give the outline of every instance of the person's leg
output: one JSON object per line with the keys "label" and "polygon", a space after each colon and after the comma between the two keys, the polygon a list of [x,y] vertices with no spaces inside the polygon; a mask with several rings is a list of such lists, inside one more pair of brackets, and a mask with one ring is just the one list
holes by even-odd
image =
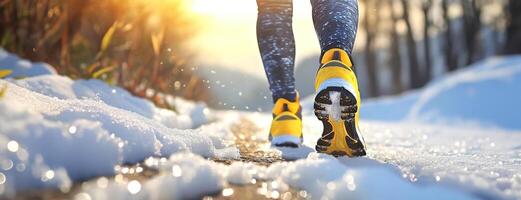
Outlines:
{"label": "person's leg", "polygon": [[356,35],[358,23],[358,4],[357,0],[311,0],[312,7],[313,21],[317,35],[318,36],[322,52],[322,56],[327,50],[334,48],[339,48],[351,55]]}
{"label": "person's leg", "polygon": [[302,132],[301,109],[295,87],[294,71],[295,45],[292,27],[292,0],[257,0],[258,8],[257,35],[259,48],[272,95],[274,103],[272,111],[273,119],[270,130],[270,139],[272,144],[276,146],[297,147],[302,143]]}
{"label": "person's leg", "polygon": [[317,142],[316,149],[318,152],[331,154],[333,155],[362,156],[366,154],[362,138],[358,127],[360,103],[360,94],[358,90],[358,85],[350,55],[352,51],[357,30],[358,20],[358,9],[357,0],[311,0],[313,16],[313,20],[321,48],[321,52],[320,67],[316,75],[315,86],[316,93],[314,107],[317,118],[322,121],[324,128],[322,136]]}
{"label": "person's leg", "polygon": [[294,101],[296,96],[294,73],[295,47],[294,37],[292,27],[292,13],[293,11],[292,0],[257,0],[258,7],[257,36],[259,48],[264,67],[268,80],[274,101],[280,98],[286,98]]}

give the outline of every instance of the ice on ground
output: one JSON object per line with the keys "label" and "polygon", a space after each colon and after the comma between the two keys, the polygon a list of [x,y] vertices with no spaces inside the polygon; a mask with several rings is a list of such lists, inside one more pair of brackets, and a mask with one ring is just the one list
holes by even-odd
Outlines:
{"label": "ice on ground", "polygon": [[432,82],[423,89],[395,97],[388,97],[362,102],[361,115],[362,119],[394,121],[407,120],[431,123],[461,125],[463,123],[488,127],[492,126],[509,129],[520,130],[521,108],[519,104],[521,98],[521,56],[512,56],[494,58],[475,64]]}
{"label": "ice on ground", "polygon": [[25,59],[21,59],[17,56],[13,54],[8,53],[2,48],[0,48],[0,70],[5,69],[12,70],[12,74],[7,77],[21,78],[47,74],[57,74],[54,68],[49,65],[45,63],[33,63]]}

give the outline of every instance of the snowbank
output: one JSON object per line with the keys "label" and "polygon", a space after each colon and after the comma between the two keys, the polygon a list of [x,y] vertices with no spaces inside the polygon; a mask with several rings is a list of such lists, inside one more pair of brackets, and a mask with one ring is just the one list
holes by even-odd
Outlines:
{"label": "snowbank", "polygon": [[[130,99],[126,105],[121,101],[118,105],[130,109],[126,110],[111,106],[102,101],[86,97],[82,99],[64,91],[64,83],[75,83],[84,92],[82,83],[103,84],[96,81],[75,82],[63,77],[53,75],[30,78],[14,82],[34,90],[29,83],[40,82],[33,87],[42,86],[39,93],[0,79],[0,85],[6,85],[8,89],[6,95],[0,99],[0,132],[3,139],[3,144],[16,143],[17,149],[5,149],[6,145],[1,145],[2,159],[0,163],[11,163],[2,171],[7,177],[7,184],[13,184],[16,188],[30,186],[38,186],[35,181],[40,180],[41,174],[34,174],[32,167],[40,168],[36,163],[58,170],[62,168],[66,170],[66,175],[75,180],[79,180],[95,176],[113,174],[113,166],[123,163],[134,163],[142,160],[150,156],[166,156],[179,151],[190,151],[208,157],[237,157],[239,152],[234,148],[228,148],[219,136],[231,134],[227,128],[213,129],[204,128],[193,130],[183,130],[167,127],[178,125],[185,116],[179,117],[175,113],[165,110],[147,117],[131,111],[134,102]],[[113,94],[117,98],[111,99],[117,101],[119,96],[123,98],[130,98],[121,90],[116,88]],[[177,123],[164,124],[160,122],[169,120]],[[61,93],[53,93],[55,88],[61,88]],[[216,124],[212,126],[230,126],[227,124]],[[33,175],[31,180],[25,178],[31,176],[24,173]],[[135,110],[147,114],[144,110]],[[51,83],[61,83],[55,86]],[[23,166],[19,171],[17,166]],[[108,92],[100,96],[106,95],[112,92]]]}
{"label": "snowbank", "polygon": [[493,126],[503,128],[521,130],[521,106],[518,105],[521,100],[521,56],[494,58],[478,63],[432,82],[423,89],[395,97],[388,97],[364,102],[361,112],[362,119],[377,120],[390,120],[394,121],[405,120],[447,124],[476,124],[485,127]]}
{"label": "snowbank", "polygon": [[[187,129],[207,122],[210,114],[204,104],[195,104],[187,101],[173,100],[180,111],[176,112],[158,108],[147,100],[135,97],[121,88],[110,86],[99,80],[74,80],[51,73],[20,79],[0,80],[0,87],[7,88],[5,95],[0,98],[0,164],[0,193],[12,195],[18,190],[26,188],[57,187],[64,191],[69,190],[73,181],[83,180],[97,176],[114,174],[114,166],[141,161],[150,156],[168,156],[179,151],[188,151],[205,157],[238,158],[238,150],[234,147],[230,147],[224,139],[233,137],[228,128],[231,121],[215,122],[209,129],[207,125],[195,130]],[[23,76],[24,77],[37,74],[30,67],[23,72],[20,65],[35,66],[25,61],[16,61],[17,57],[6,53],[2,50],[0,54],[0,65],[17,63],[13,77]],[[227,119],[232,120],[233,115]]]}
{"label": "snowbank", "polygon": [[[153,103],[144,99],[133,96],[128,92],[122,88],[110,86],[104,82],[96,79],[86,80],[72,80],[68,77],[52,75],[45,75],[12,81],[14,83],[26,89],[40,93],[44,95],[57,98],[63,100],[88,99],[98,101],[113,107],[136,113],[146,118],[158,121],[170,128],[181,128],[185,129],[194,127],[191,118],[190,113],[193,109],[181,109],[185,113],[177,113],[167,110],[155,107]],[[179,107],[187,106],[196,107],[187,102],[182,102],[185,104],[178,104]],[[202,113],[200,118],[204,118],[204,114]]]}

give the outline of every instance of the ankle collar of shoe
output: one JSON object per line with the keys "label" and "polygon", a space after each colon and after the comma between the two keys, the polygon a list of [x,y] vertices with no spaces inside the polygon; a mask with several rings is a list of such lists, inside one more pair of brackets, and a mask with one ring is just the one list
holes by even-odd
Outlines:
{"label": "ankle collar of shoe", "polygon": [[341,62],[348,66],[348,67],[352,67],[353,65],[351,59],[349,55],[345,50],[338,48],[333,48],[324,52],[324,53],[321,58],[321,64],[324,64],[330,61],[336,60]]}

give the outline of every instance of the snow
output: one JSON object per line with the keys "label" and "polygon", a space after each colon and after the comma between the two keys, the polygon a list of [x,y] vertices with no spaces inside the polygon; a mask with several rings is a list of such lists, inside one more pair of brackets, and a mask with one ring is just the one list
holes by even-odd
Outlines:
{"label": "snow", "polygon": [[325,108],[326,112],[331,114],[332,119],[337,120],[341,120],[341,114],[342,114],[340,106],[340,92],[330,92],[331,105],[326,105]]}
{"label": "snow", "polygon": [[[426,186],[437,185],[449,187],[477,198],[488,199],[521,199],[521,193],[521,123],[519,123],[521,108],[517,105],[521,100],[521,56],[493,58],[458,71],[443,78],[432,82],[423,89],[408,92],[400,96],[382,98],[363,102],[361,113],[362,118],[361,129],[368,148],[368,159],[387,163],[385,167],[378,164],[382,168],[399,171],[394,177],[376,178],[370,184],[375,185],[401,177],[412,184],[403,184],[403,188],[415,185]],[[314,118],[312,111],[312,99],[305,99],[304,104],[304,142],[307,147],[313,147],[321,133],[321,123]],[[355,171],[364,174],[362,182],[371,179],[368,175],[379,172],[366,173]],[[351,170],[354,158],[343,161]],[[403,196],[396,199],[418,199],[414,196]],[[406,194],[415,192],[419,189],[409,188]],[[361,163],[361,168],[365,170],[371,166]],[[401,186],[394,184],[390,188],[398,190]],[[449,193],[438,191],[436,197]],[[381,187],[373,187],[373,194],[379,193],[376,189]],[[266,115],[263,123],[269,123],[269,119]],[[363,199],[372,197],[362,195]],[[460,199],[455,197],[442,199]],[[302,153],[301,157],[310,153]]]}
{"label": "snow", "polygon": [[397,166],[407,180],[421,184],[444,184],[484,199],[517,199],[521,198],[521,151],[520,146],[521,132],[489,129],[461,127],[452,128],[428,125],[401,123],[371,122],[362,124],[362,131],[369,147],[368,151],[369,157]]}
{"label": "snow", "polygon": [[[274,164],[267,168],[247,163],[236,162],[229,166],[209,161],[197,155],[186,153],[173,154],[168,160],[153,158],[148,159],[149,166],[160,170],[160,175],[143,182],[132,180],[123,180],[106,182],[105,178],[99,178],[82,185],[82,190],[78,195],[87,196],[93,199],[186,199],[200,198],[205,195],[218,193],[229,184],[237,184],[241,185],[254,183],[253,179],[268,181],[258,192],[268,197],[275,194],[280,194],[288,190],[288,186],[305,191],[308,198],[325,197],[329,199],[344,199],[348,197],[355,199],[380,199],[384,198],[401,199],[474,199],[474,197],[437,185],[414,185],[401,178],[399,171],[390,166],[368,158],[361,158],[349,159],[345,158],[337,159],[326,155],[311,153],[308,158],[292,162],[283,162]],[[132,185],[139,185],[138,189],[133,189]]]}
{"label": "snow", "polygon": [[[160,175],[143,182],[138,182],[131,180],[112,181],[107,184],[99,184],[99,179],[85,183],[80,194],[95,199],[190,199],[200,198],[206,195],[218,193],[230,184],[240,185],[251,184],[259,180],[265,181],[258,192],[268,197],[281,194],[289,190],[289,186],[298,190],[303,190],[307,192],[306,197],[313,199],[320,197],[326,197],[330,199],[343,199],[347,197],[355,199],[383,199],[387,198],[400,199],[414,199],[418,198],[425,199],[474,199],[470,196],[439,186],[420,186],[412,185],[399,176],[399,172],[390,167],[366,158],[349,159],[345,158],[339,159],[322,154],[312,153],[307,158],[293,162],[283,162],[274,164],[267,168],[249,163],[237,162],[230,165],[219,164],[190,153],[178,153],[173,155],[167,160],[152,158],[147,159],[148,166],[160,170]],[[141,186],[139,191],[133,193],[130,187],[132,183]]]}
{"label": "snow", "polygon": [[479,125],[485,127],[494,127],[515,130],[521,130],[520,118],[521,120],[521,107],[517,105],[521,100],[521,56],[511,56],[493,58],[473,65],[434,81],[429,84],[426,88],[395,97],[387,97],[380,99],[367,101],[362,104],[361,116],[365,119],[376,120],[410,121],[436,124],[460,126],[464,124],[471,126]]}
{"label": "snow", "polygon": [[[14,66],[15,75],[0,81],[0,87],[7,87],[7,92],[0,100],[0,198],[9,198],[26,189],[55,188],[65,192],[71,190],[73,183],[84,181],[74,199],[192,199],[221,193],[234,196],[232,186],[260,183],[257,193],[269,198],[278,198],[290,189],[296,190],[301,198],[316,199],[521,199],[521,111],[517,103],[521,101],[521,57],[517,56],[490,59],[432,82],[423,89],[409,92],[400,96],[363,101],[361,131],[367,144],[367,158],[336,158],[315,152],[313,148],[322,131],[320,122],[313,116],[311,98],[303,102],[304,145],[298,149],[263,146],[261,150],[280,155],[287,160],[266,167],[247,162],[234,161],[230,166],[214,161],[210,158],[237,159],[241,156],[233,145],[234,137],[229,127],[240,118],[249,119],[262,129],[253,138],[265,142],[272,114],[230,111],[218,111],[209,109],[203,104],[172,97],[167,98],[168,103],[176,107],[176,112],[155,107],[152,103],[134,96],[122,89],[97,80],[73,80],[55,74],[51,67],[47,73],[42,73],[42,65],[30,63],[0,49],[0,67]],[[158,175],[148,179],[135,179],[114,174],[128,170],[125,164],[135,164],[142,161],[145,167],[159,171]],[[12,77],[27,77],[18,80]]]}
{"label": "snow", "polygon": [[194,127],[198,127],[209,122],[211,120],[212,116],[211,110],[203,103],[201,102],[194,102],[188,101],[180,97],[167,96],[167,101],[172,107],[176,108],[177,113],[188,116],[188,120],[191,120],[192,125],[193,129]]}
{"label": "snow", "polygon": [[227,172],[226,178],[231,184],[242,185],[246,184],[251,182],[252,178],[252,175],[246,165],[245,165],[241,162],[233,162],[229,167],[228,174]]}
{"label": "snow", "polygon": [[388,121],[395,121],[397,122],[406,119],[411,109],[414,104],[418,99],[421,91],[410,91],[398,96],[384,97],[380,97],[376,99],[369,99],[362,102],[362,106],[360,114],[363,119],[375,120]]}
{"label": "snow", "polygon": [[176,154],[171,156],[168,162],[162,163],[158,166],[163,172],[163,174],[153,178],[144,185],[150,195],[148,199],[194,199],[205,194],[210,194],[219,192],[223,187],[224,183],[219,164],[209,161],[199,156],[191,154]]}
{"label": "snow", "polygon": [[[142,182],[131,180],[117,179],[106,184],[99,184],[99,179],[87,182],[80,193],[92,199],[136,199],[197,199],[209,194],[215,194],[220,192],[224,187],[227,180],[234,184],[243,184],[250,183],[252,178],[247,170],[246,165],[238,163],[228,166],[210,161],[205,159],[201,156],[186,152],[182,152],[171,155],[169,159],[149,158],[145,161],[146,166],[160,171],[160,174],[149,180]],[[131,183],[140,186],[138,191],[138,187],[132,188]],[[227,179],[226,173],[230,175]],[[242,180],[247,177],[247,181]]]}
{"label": "snow", "polygon": [[[307,191],[311,197],[327,197],[331,199],[342,199],[348,197],[355,199],[515,199],[521,198],[521,166],[521,152],[520,148],[521,132],[504,130],[462,127],[444,127],[406,122],[363,121],[361,126],[368,148],[368,156],[363,158],[334,158],[330,156],[308,151],[315,143],[322,131],[320,124],[313,116],[304,115],[304,147],[290,150],[292,158],[301,158],[293,162],[285,162],[274,164],[267,168],[264,175],[259,177],[269,180],[277,180],[295,189]],[[251,115],[262,123],[269,122],[269,115],[262,119],[256,114]],[[274,150],[280,152],[283,157],[289,153],[287,147]],[[258,134],[266,134],[265,129]]]}
{"label": "snow", "polygon": [[12,70],[12,74],[8,77],[15,77],[17,78],[28,77],[47,74],[57,74],[55,69],[51,66],[45,63],[32,63],[29,61],[24,59],[20,59],[17,55],[11,54],[4,50],[5,49],[0,48],[0,69],[7,69]]}
{"label": "snow", "polygon": [[[215,122],[210,128],[203,126],[198,129],[188,129],[204,123],[212,117],[203,105],[174,99],[174,103],[182,109],[177,113],[156,107],[146,100],[132,96],[121,88],[110,86],[99,80],[74,80],[54,74],[43,74],[43,75],[19,79],[0,80],[0,86],[7,88],[6,94],[0,98],[0,171],[5,183],[0,185],[0,194],[12,195],[18,190],[30,188],[55,187],[67,192],[74,181],[83,180],[98,176],[114,174],[114,166],[126,163],[135,163],[151,156],[168,156],[176,152],[189,151],[206,157],[227,158],[238,158],[238,150],[227,143],[221,138],[230,138],[231,133],[228,129],[230,121]],[[0,61],[1,67],[11,63],[19,63],[14,60],[15,56],[7,55],[2,51],[4,59]],[[28,68],[15,76],[28,76],[35,73]]]}
{"label": "snow", "polygon": [[[391,170],[393,168],[379,164],[375,164],[371,166],[365,163],[370,160],[366,158],[349,159],[345,158],[337,159],[327,155],[312,153],[307,159],[289,163],[285,163],[280,172],[274,176],[280,176],[283,181],[293,187],[303,189],[309,192],[310,198],[314,198],[325,197],[329,199],[343,199],[347,198],[356,199],[473,199],[466,195],[446,188],[436,186],[424,186],[422,187],[410,184],[405,180],[397,176],[396,172]],[[355,165],[360,164],[360,166]]]}
{"label": "snow", "polygon": [[[169,111],[164,109],[157,108],[150,102],[140,98],[132,96],[129,92],[121,88],[110,86],[99,80],[80,80],[74,81],[66,77],[53,75],[45,75],[12,81],[13,83],[32,91],[36,91],[47,96],[55,97],[59,99],[67,100],[82,99],[90,99],[105,103],[110,106],[133,112],[147,118],[159,121],[166,126],[172,128],[190,128],[194,126],[190,115],[181,115]],[[184,107],[182,114],[186,114],[193,111]],[[190,105],[186,103],[183,105]]]}

